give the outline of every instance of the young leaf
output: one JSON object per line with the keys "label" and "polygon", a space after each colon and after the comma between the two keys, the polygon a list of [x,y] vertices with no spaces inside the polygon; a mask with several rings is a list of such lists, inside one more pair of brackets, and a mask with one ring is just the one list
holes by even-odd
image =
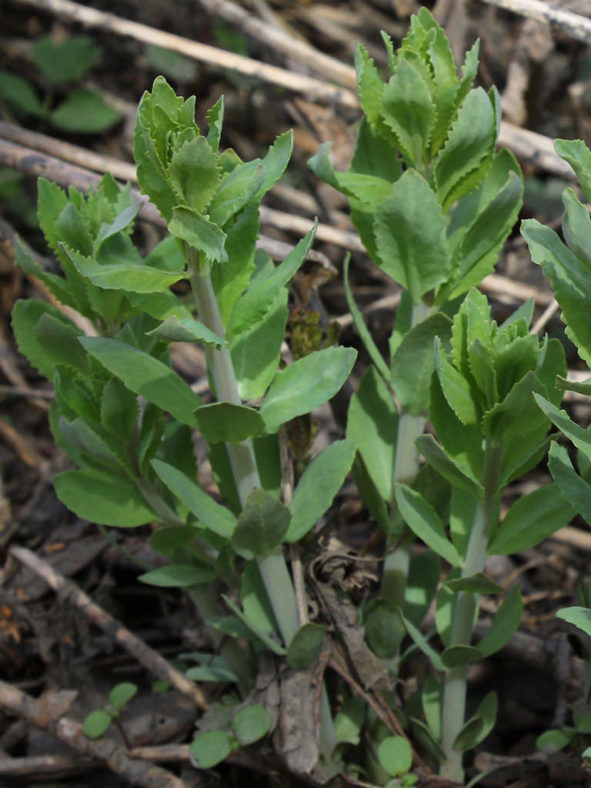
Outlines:
{"label": "young leaf", "polygon": [[55,372],[56,361],[39,342],[39,337],[36,327],[38,322],[42,316],[47,314],[57,321],[61,321],[74,338],[81,333],[70,320],[66,317],[55,307],[34,299],[18,300],[14,307],[11,317],[13,331],[20,351],[43,376],[51,380]]}
{"label": "young leaf", "polygon": [[378,759],[380,764],[390,776],[395,777],[406,773],[411,769],[413,757],[411,747],[408,740],[401,736],[388,736],[381,741],[378,750]]}
{"label": "young leaf", "polygon": [[138,579],[146,584],[159,587],[170,588],[189,588],[201,584],[212,583],[216,578],[216,573],[212,570],[192,565],[178,564],[169,564],[169,565],[141,574]]}
{"label": "young leaf", "polygon": [[179,318],[173,315],[169,317],[162,323],[154,329],[145,333],[148,336],[154,336],[158,338],[176,342],[198,342],[202,344],[215,347],[219,349],[227,345],[227,341],[212,331],[202,323],[188,316],[182,316]]}
{"label": "young leaf", "polygon": [[256,556],[263,556],[269,553],[281,543],[289,526],[290,518],[289,510],[268,492],[261,489],[255,489],[249,496],[240,515],[232,537],[232,547],[243,557],[250,560]]}
{"label": "young leaf", "polygon": [[60,473],[54,478],[54,485],[58,496],[62,502],[78,516],[98,524],[123,527],[135,527],[159,520],[157,515],[152,512],[133,483],[120,475],[109,474],[93,470],[73,470]]}
{"label": "young leaf", "polygon": [[236,517],[225,507],[220,505],[195,483],[176,468],[169,464],[156,459],[152,461],[152,466],[165,485],[189,510],[196,517],[210,530],[227,540],[231,538],[236,526]]}
{"label": "young leaf", "polygon": [[112,721],[111,715],[107,712],[101,709],[97,709],[87,715],[83,722],[82,731],[85,736],[92,739],[98,739],[103,735],[110,725]]}
{"label": "young leaf", "polygon": [[298,541],[310,530],[328,509],[343,483],[352,465],[355,453],[355,444],[351,439],[335,442],[322,451],[308,466],[298,484],[289,507],[291,514],[291,521],[284,538],[288,542]]}
{"label": "young leaf", "polygon": [[181,203],[198,213],[204,213],[217,191],[221,178],[221,174],[216,155],[204,137],[194,137],[183,144],[172,156],[168,165],[168,175],[170,183]]}
{"label": "young leaf", "polygon": [[172,217],[168,224],[168,229],[173,236],[187,242],[193,248],[215,261],[224,262],[228,259],[225,247],[226,235],[219,227],[204,216],[185,206],[176,206],[172,212]]}
{"label": "young leaf", "polygon": [[576,513],[569,503],[560,493],[558,484],[549,484],[517,500],[508,512],[488,547],[488,555],[517,553],[535,546],[569,522]]}
{"label": "young leaf", "polygon": [[413,532],[439,555],[452,565],[457,567],[461,566],[461,559],[454,546],[447,538],[444,527],[437,513],[424,497],[407,485],[403,484],[395,484],[396,500],[402,515]]}
{"label": "young leaf", "polygon": [[489,657],[505,646],[510,640],[520,625],[523,606],[519,586],[515,585],[509,592],[497,612],[490,630],[486,634],[478,643],[477,647],[483,658]]}
{"label": "young leaf", "polygon": [[451,268],[451,258],[449,254],[443,213],[435,195],[426,181],[416,170],[408,169],[393,185],[391,195],[382,202],[375,215],[375,232],[380,264],[384,271],[409,291],[414,303],[419,303],[422,296],[446,280]]}
{"label": "young leaf", "polygon": [[263,738],[269,732],[271,725],[271,721],[267,710],[261,704],[253,704],[243,708],[238,711],[232,720],[231,727],[236,738],[241,746],[247,746]]}
{"label": "young leaf", "polygon": [[297,670],[304,670],[310,667],[318,655],[325,637],[326,631],[324,627],[318,624],[312,622],[308,622],[297,630],[290,643],[287,650],[286,659],[289,666]]}
{"label": "young leaf", "polygon": [[160,361],[137,348],[117,340],[99,337],[82,337],[79,341],[91,356],[95,358],[113,374],[120,378],[128,388],[169,413],[181,422],[196,427],[194,412],[201,404],[201,400],[178,374]]}
{"label": "young leaf", "polygon": [[195,760],[199,769],[210,769],[216,766],[225,760],[232,751],[233,747],[232,741],[225,731],[217,730],[206,732],[197,736],[189,747],[191,754]]}
{"label": "young leaf", "polygon": [[209,443],[215,443],[226,442],[236,444],[260,434],[265,429],[265,423],[258,411],[243,405],[238,405],[227,402],[218,402],[207,405],[203,405],[195,411],[195,419],[199,430]]}
{"label": "young leaf", "polygon": [[123,709],[128,702],[138,693],[138,686],[130,682],[123,682],[116,685],[109,694],[109,701],[113,707],[119,710]]}
{"label": "young leaf", "polygon": [[261,406],[260,413],[264,420],[269,433],[276,432],[281,425],[300,415],[310,412],[332,398],[343,385],[352,368],[357,354],[353,348],[331,347],[313,353],[300,359],[279,372],[275,378]]}
{"label": "young leaf", "polygon": [[417,449],[434,468],[452,484],[470,493],[474,498],[479,499],[483,493],[483,487],[467,467],[459,465],[454,458],[450,457],[435,440],[432,435],[421,435],[415,442]]}

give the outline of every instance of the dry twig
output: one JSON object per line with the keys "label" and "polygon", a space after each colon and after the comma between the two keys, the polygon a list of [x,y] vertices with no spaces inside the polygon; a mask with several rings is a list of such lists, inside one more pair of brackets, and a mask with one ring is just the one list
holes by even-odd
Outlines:
{"label": "dry twig", "polygon": [[43,578],[59,597],[73,605],[135,657],[142,665],[154,675],[164,680],[193,701],[198,708],[206,710],[208,706],[201,689],[177,670],[164,658],[126,628],[102,608],[92,601],[88,595],[60,574],[47,562],[37,556],[29,549],[13,546],[10,552],[13,557]]}
{"label": "dry twig", "polygon": [[482,0],[487,3],[539,21],[556,25],[572,38],[591,44],[591,20],[573,12],[553,7],[539,0]]}

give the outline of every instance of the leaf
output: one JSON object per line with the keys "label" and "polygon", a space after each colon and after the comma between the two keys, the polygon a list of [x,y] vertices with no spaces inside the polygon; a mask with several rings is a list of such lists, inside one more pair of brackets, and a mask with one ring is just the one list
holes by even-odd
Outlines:
{"label": "leaf", "polygon": [[484,492],[481,484],[473,475],[468,468],[461,466],[439,446],[432,435],[420,435],[414,443],[418,450],[432,466],[453,485],[469,492],[475,499],[480,499]]}
{"label": "leaf", "polygon": [[495,615],[492,626],[483,638],[478,642],[477,647],[483,658],[487,658],[501,649],[509,642],[521,623],[521,618],[523,607],[519,586],[515,585],[509,592]]}
{"label": "leaf", "polygon": [[278,631],[277,624],[269,596],[266,590],[260,571],[256,562],[250,560],[245,566],[240,579],[240,596],[245,618],[256,631],[263,632],[269,637]]}
{"label": "leaf", "polygon": [[110,725],[112,721],[111,715],[102,709],[98,709],[93,711],[85,717],[82,727],[82,731],[85,736],[92,739],[98,739],[103,735]]}
{"label": "leaf", "polygon": [[178,564],[170,564],[142,574],[137,578],[142,582],[146,584],[158,587],[171,588],[190,588],[202,584],[212,583],[216,578],[216,573],[212,570],[192,565]]}
{"label": "leaf", "polygon": [[573,607],[564,608],[557,611],[556,616],[575,626],[591,638],[591,609],[586,607],[576,606],[571,606]]}
{"label": "leaf", "polygon": [[392,376],[392,384],[401,406],[414,416],[419,416],[428,408],[430,397],[430,382],[435,366],[433,343],[436,336],[444,342],[451,336],[451,320],[441,313],[434,313],[410,329],[403,338],[391,360]]}
{"label": "leaf", "polygon": [[98,337],[81,337],[79,341],[92,357],[96,358],[104,367],[119,378],[128,388],[169,413],[181,422],[196,427],[194,412],[201,404],[201,400],[179,375],[162,362],[135,347],[114,339]]}
{"label": "leaf", "polygon": [[414,734],[423,747],[430,753],[442,764],[446,762],[446,755],[443,751],[440,745],[424,722],[416,718],[412,717],[410,721]]}
{"label": "leaf", "polygon": [[398,179],[402,173],[402,164],[396,150],[374,131],[367,118],[363,117],[360,124],[350,170],[352,172],[378,176],[392,183]]}
{"label": "leaf", "polygon": [[329,508],[340,489],[352,465],[355,453],[355,445],[352,440],[341,440],[331,444],[312,460],[299,481],[289,508],[291,515],[291,521],[284,538],[285,542],[295,542],[306,535]]}
{"label": "leaf", "polygon": [[474,663],[479,661],[483,658],[478,648],[466,645],[454,645],[446,647],[441,654],[441,658],[444,665],[447,669],[450,669]]}
{"label": "leaf", "polygon": [[248,746],[261,739],[269,732],[271,725],[271,721],[267,710],[261,704],[252,704],[238,711],[232,720],[231,727],[236,738],[241,746]]}
{"label": "leaf", "polygon": [[293,131],[290,129],[277,137],[274,142],[270,147],[262,162],[264,170],[264,178],[255,198],[258,203],[263,197],[274,185],[282,176],[286,169],[293,149]]}
{"label": "leaf", "polygon": [[588,202],[591,202],[591,152],[585,143],[581,140],[568,140],[556,139],[554,142],[554,147],[559,156],[569,163],[573,169],[575,173]]}
{"label": "leaf", "polygon": [[489,578],[482,571],[470,576],[463,576],[458,578],[447,580],[445,584],[452,592],[456,593],[460,591],[477,594],[497,594],[502,592],[503,588]]}
{"label": "leaf", "polygon": [[198,213],[204,213],[210,203],[214,198],[221,180],[221,174],[216,155],[204,137],[194,137],[183,144],[172,156],[168,165],[168,175],[170,183],[181,203]]}
{"label": "leaf", "polygon": [[424,178],[415,170],[409,169],[393,184],[391,195],[382,202],[375,214],[375,233],[380,265],[384,271],[410,292],[414,303],[418,303],[424,295],[446,280],[451,268],[451,258],[449,254],[443,213],[435,195]]}
{"label": "leaf", "polygon": [[402,515],[411,529],[422,541],[453,566],[461,566],[461,559],[456,549],[446,536],[444,526],[435,510],[422,495],[407,485],[398,483],[395,487],[396,500]]}
{"label": "leaf", "polygon": [[430,88],[419,71],[406,60],[401,60],[396,71],[383,90],[381,118],[394,133],[399,142],[401,150],[407,159],[418,169],[422,169],[424,166],[436,115]]}
{"label": "leaf", "polygon": [[424,682],[421,694],[421,702],[424,715],[430,731],[435,739],[439,740],[441,736],[443,689],[442,681],[431,673]]}
{"label": "leaf", "polygon": [[248,560],[258,556],[263,556],[268,554],[281,544],[289,525],[290,519],[289,510],[271,494],[261,489],[255,489],[250,494],[238,519],[236,527],[232,536],[232,546],[237,553]]}
{"label": "leaf", "polygon": [[560,493],[559,485],[555,483],[545,486],[517,500],[506,515],[488,547],[488,555],[506,555],[523,551],[535,546],[569,522],[575,514],[574,510]]}
{"label": "leaf", "polygon": [[35,62],[46,78],[54,85],[79,80],[100,58],[100,50],[91,37],[87,36],[76,36],[60,41],[54,39],[49,35],[37,39],[33,44],[32,51]]}
{"label": "leaf", "polygon": [[138,686],[130,682],[123,682],[115,685],[109,694],[109,701],[115,708],[119,710],[123,709],[126,705],[138,692]]}
{"label": "leaf", "polygon": [[136,395],[127,388],[116,378],[112,378],[105,386],[102,393],[100,408],[101,423],[103,427],[123,442],[132,441],[139,417],[139,409]]}
{"label": "leaf", "polygon": [[151,464],[155,471],[166,486],[189,510],[197,518],[210,530],[227,540],[231,538],[236,526],[236,519],[230,510],[215,501],[193,481],[175,467],[167,463],[154,459]]}
{"label": "leaf", "polygon": [[211,618],[209,624],[234,637],[248,637],[248,632],[250,632],[268,648],[276,654],[280,656],[284,656],[286,652],[284,648],[266,632],[258,628],[238,607],[228,596],[222,594],[222,598],[238,619],[245,626],[242,630],[234,618],[232,621],[231,629],[227,626],[227,621],[213,623]]}
{"label": "leaf", "polygon": [[260,249],[256,250],[255,245],[260,231],[258,210],[256,204],[245,207],[225,228],[226,238],[225,247],[228,259],[223,265],[215,266],[211,269],[211,278],[223,325],[227,328],[232,312],[237,302],[247,288],[252,275],[261,259],[268,260],[272,264],[267,254]]}
{"label": "leaf", "polygon": [[59,106],[50,113],[50,118],[52,125],[69,132],[86,133],[98,133],[112,126],[119,121],[121,117],[119,113],[106,104],[102,97],[93,91],[83,88],[75,88]]}
{"label": "leaf", "polygon": [[453,365],[444,351],[436,343],[435,366],[442,391],[450,407],[464,426],[478,425],[481,417],[480,406],[473,393],[470,383],[458,369]]}
{"label": "leaf", "polygon": [[562,730],[548,730],[537,737],[536,744],[537,749],[548,756],[558,752],[570,744],[575,734]]}
{"label": "leaf", "polygon": [[441,575],[440,561],[435,552],[428,550],[411,556],[405,593],[403,611],[406,619],[411,621],[417,628],[421,624],[434,598]]}
{"label": "leaf", "polygon": [[179,549],[193,542],[199,531],[195,525],[172,525],[168,526],[162,526],[155,530],[151,536],[149,543],[152,550],[160,555],[171,558]]}
{"label": "leaf", "polygon": [[363,460],[366,470],[383,500],[389,502],[392,496],[392,491],[395,451],[399,419],[393,396],[375,368],[370,367],[362,378],[357,391],[350,400],[347,425],[347,437],[353,440]]}
{"label": "leaf", "polygon": [[52,381],[55,373],[56,359],[49,354],[39,340],[37,325],[42,316],[47,315],[56,321],[61,321],[65,329],[74,337],[78,337],[81,333],[70,320],[63,315],[57,308],[34,299],[18,300],[13,309],[11,317],[13,331],[20,351],[43,376]]}
{"label": "leaf", "polygon": [[298,629],[294,635],[288,647],[286,656],[287,664],[292,668],[299,670],[305,670],[309,668],[317,658],[324,640],[326,632],[325,627],[312,622],[308,622]]}
{"label": "leaf", "polygon": [[178,206],[172,209],[172,217],[168,223],[168,229],[173,236],[185,241],[196,250],[203,253],[212,260],[224,263],[227,259],[227,254],[225,248],[226,234],[216,225],[207,218],[201,215],[192,209],[182,206]]}
{"label": "leaf", "polygon": [[313,353],[300,359],[279,372],[275,378],[260,408],[260,413],[264,420],[269,433],[276,432],[281,425],[300,415],[310,412],[326,402],[336,394],[345,382],[353,366],[357,353],[353,348],[331,347]]}
{"label": "leaf", "polygon": [[349,280],[349,275],[350,255],[347,253],[344,263],[344,283],[347,303],[356,328],[363,343],[369,354],[371,359],[377,370],[387,384],[389,385],[390,379],[390,371],[371,334],[365,323],[361,312],[355,301],[354,296]]}
{"label": "leaf", "polygon": [[357,88],[362,109],[370,124],[375,127],[381,109],[384,86],[374,62],[369,56],[365,48],[358,44],[355,50],[355,68],[357,79]]}
{"label": "leaf", "polygon": [[209,443],[218,443],[225,442],[236,444],[260,434],[265,429],[265,423],[259,412],[252,408],[227,402],[217,402],[207,405],[203,405],[195,411],[195,417],[198,429]]}
{"label": "leaf", "polygon": [[591,459],[591,432],[571,420],[565,411],[559,409],[546,399],[541,396],[534,394],[535,401],[547,417],[584,455]]}
{"label": "leaf", "polygon": [[255,195],[262,185],[264,178],[264,169],[261,160],[257,159],[249,162],[238,164],[223,180],[208,210],[212,222],[220,227],[224,226],[228,221],[247,205],[255,200]]}
{"label": "leaf", "polygon": [[134,484],[120,475],[109,474],[95,470],[73,470],[60,473],[54,479],[54,486],[61,501],[79,517],[98,524],[123,527],[135,527],[159,520],[157,516],[148,506]]}
{"label": "leaf", "polygon": [[200,734],[194,739],[189,748],[198,768],[203,769],[210,769],[216,766],[225,760],[232,751],[233,747],[231,740],[226,732],[219,730],[215,730]]}
{"label": "leaf", "polygon": [[553,442],[549,454],[548,467],[561,493],[562,504],[566,509],[567,515],[571,510],[571,506],[589,523],[591,519],[591,485],[575,472],[566,449]]}
{"label": "leaf", "polygon": [[489,692],[480,703],[473,717],[466,722],[456,737],[453,743],[453,749],[462,752],[474,748],[479,744],[487,737],[494,727],[496,721],[497,711],[497,694],[494,692]]}
{"label": "leaf", "polygon": [[211,330],[202,323],[188,316],[177,317],[173,315],[165,320],[158,326],[150,331],[146,332],[146,336],[154,336],[158,338],[176,342],[198,342],[219,349],[227,345],[227,341]]}
{"label": "leaf", "polygon": [[15,112],[41,117],[44,113],[43,107],[32,85],[24,78],[6,71],[0,70],[0,100],[11,108]]}
{"label": "leaf", "polygon": [[371,649],[380,658],[385,659],[398,657],[402,641],[406,634],[405,627],[397,609],[385,598],[374,598],[363,606],[363,625],[365,632],[365,637]]}
{"label": "leaf", "polygon": [[408,773],[412,765],[413,757],[411,747],[408,740],[401,736],[387,736],[380,743],[378,749],[378,759],[381,766],[390,776],[395,777]]}
{"label": "leaf", "polygon": [[338,743],[346,743],[354,745],[358,745],[360,738],[360,732],[365,720],[365,704],[362,698],[358,697],[351,697],[345,699],[340,709],[335,716],[334,721],[336,739]]}
{"label": "leaf", "polygon": [[426,655],[434,669],[441,672],[445,671],[445,667],[438,653],[429,643],[427,638],[422,634],[420,630],[416,627],[401,614],[399,609],[398,613],[406,628],[409,636],[421,651]]}
{"label": "leaf", "polygon": [[317,176],[334,188],[350,198],[375,207],[390,193],[391,187],[390,183],[377,175],[354,172],[339,172],[334,169],[329,157],[329,153],[332,143],[328,142],[322,144],[317,153],[308,160],[308,166]]}

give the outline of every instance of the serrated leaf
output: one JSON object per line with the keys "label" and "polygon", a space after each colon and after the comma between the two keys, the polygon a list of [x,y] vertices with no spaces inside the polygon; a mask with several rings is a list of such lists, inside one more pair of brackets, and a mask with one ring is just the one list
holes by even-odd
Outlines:
{"label": "serrated leaf", "polygon": [[383,201],[375,213],[375,233],[380,265],[384,271],[409,291],[415,304],[420,302],[422,296],[446,280],[451,268],[451,257],[448,250],[444,216],[434,193],[424,178],[415,170],[409,169],[393,184],[390,196]]}
{"label": "serrated leaf", "polygon": [[305,670],[310,667],[318,655],[326,634],[325,627],[312,622],[308,622],[298,629],[294,635],[288,647],[286,657],[287,664],[291,667],[297,670]]}
{"label": "serrated leaf", "polygon": [[160,339],[177,342],[198,342],[219,349],[227,345],[227,341],[211,330],[201,322],[189,316],[183,316],[179,317],[172,315],[154,329],[145,333],[148,336],[154,336]]}
{"label": "serrated leaf", "polygon": [[330,161],[329,154],[332,143],[326,142],[321,146],[316,154],[308,160],[307,164],[314,173],[323,181],[347,196],[376,207],[390,193],[391,185],[388,181],[375,175],[353,172],[339,172],[334,169]]}
{"label": "serrated leaf", "polygon": [[402,173],[402,164],[397,152],[373,129],[366,117],[363,117],[360,124],[355,149],[351,163],[350,171],[353,172],[378,176],[392,183],[398,179]]}
{"label": "serrated leaf", "polygon": [[396,500],[402,515],[411,529],[422,541],[453,566],[460,567],[462,562],[456,549],[446,536],[444,526],[435,510],[424,497],[407,485],[398,483],[395,487]]}
{"label": "serrated leaf", "polygon": [[168,223],[168,229],[172,235],[186,242],[195,249],[213,260],[224,263],[227,259],[225,247],[226,235],[220,228],[206,217],[187,207],[178,206],[172,209],[172,217]]}
{"label": "serrated leaf", "polygon": [[357,88],[362,109],[368,120],[371,125],[375,126],[378,120],[381,108],[384,86],[374,62],[369,56],[365,48],[358,44],[355,51],[355,68],[357,79]]}
{"label": "serrated leaf", "polygon": [[559,156],[569,163],[573,169],[575,173],[588,202],[591,202],[591,152],[585,143],[581,140],[570,140],[556,139],[554,142],[554,147]]}
{"label": "serrated leaf", "polygon": [[312,460],[299,481],[289,507],[291,518],[290,524],[284,538],[285,542],[295,542],[307,534],[330,507],[352,465],[355,453],[355,443],[351,440],[335,441]]}
{"label": "serrated leaf", "polygon": [[453,365],[444,351],[436,343],[435,365],[441,389],[449,406],[464,426],[473,426],[480,424],[481,414],[479,403],[475,400],[469,380]]}
{"label": "serrated leaf", "polygon": [[279,501],[267,491],[260,489],[255,489],[249,496],[239,517],[232,538],[232,546],[237,553],[248,560],[258,556],[263,556],[268,554],[281,544],[289,525],[290,519],[289,510]]}
{"label": "serrated leaf", "polygon": [[117,340],[99,337],[83,337],[79,340],[87,351],[112,373],[122,380],[128,388],[164,410],[169,412],[182,423],[192,426],[196,426],[194,411],[202,404],[200,399],[179,375],[162,362],[135,347]]}
{"label": "serrated leaf", "polygon": [[62,321],[64,328],[76,336],[80,333],[73,323],[60,312],[57,308],[34,299],[18,300],[13,309],[11,317],[13,331],[20,351],[43,376],[51,380],[55,373],[55,360],[47,354],[45,348],[41,345],[36,328],[38,322],[43,315],[51,316],[55,320]]}
{"label": "serrated leaf", "polygon": [[189,510],[196,517],[209,529],[225,539],[230,540],[236,526],[236,519],[230,510],[215,501],[193,481],[175,467],[167,463],[154,459],[151,464],[155,471],[166,486]]}
{"label": "serrated leaf", "polygon": [[213,199],[220,183],[221,177],[216,155],[204,137],[194,137],[183,144],[173,155],[168,165],[168,175],[171,185],[179,199],[179,203],[186,205],[197,213],[204,213],[207,207]]}
{"label": "serrated leaf", "polygon": [[331,347],[313,353],[298,360],[278,373],[264,399],[259,412],[264,420],[269,433],[275,433],[282,424],[300,415],[310,412],[326,402],[336,394],[345,382],[353,366],[357,354],[353,348]]}
{"label": "serrated leaf", "polygon": [[591,519],[591,486],[588,482],[575,472],[566,449],[553,442],[550,448],[548,464],[549,469],[560,491],[567,514],[570,514],[569,521],[573,515],[571,506],[589,523]]}
{"label": "serrated leaf", "polygon": [[205,439],[210,443],[220,443],[224,442],[236,444],[253,437],[264,431],[265,423],[259,412],[252,408],[227,402],[218,402],[207,405],[203,405],[195,411],[195,419],[199,430]]}
{"label": "serrated leaf", "polygon": [[62,502],[78,516],[98,524],[123,527],[135,527],[159,520],[157,515],[150,509],[134,484],[120,475],[109,474],[93,470],[72,470],[58,474],[53,481],[58,496]]}
{"label": "serrated leaf", "polygon": [[509,642],[521,623],[521,618],[523,607],[519,586],[515,585],[509,592],[495,615],[492,626],[483,638],[478,642],[477,647],[483,658],[487,658],[501,649]]}
{"label": "serrated leaf", "polygon": [[261,160],[257,159],[249,162],[240,164],[231,171],[223,180],[208,210],[212,222],[220,227],[224,226],[232,217],[246,206],[249,202],[253,201],[264,180],[264,168]]}
{"label": "serrated leaf", "polygon": [[57,127],[66,131],[81,133],[95,133],[100,132],[120,121],[120,114],[107,105],[102,97],[93,91],[83,88],[77,88],[71,92],[63,102],[55,109],[49,115],[52,124]]}
{"label": "serrated leaf", "polygon": [[216,578],[216,574],[213,570],[188,564],[170,564],[141,574],[138,578],[143,583],[157,587],[172,588],[190,588],[201,584],[212,583]]}
{"label": "serrated leaf", "polygon": [[507,513],[488,548],[489,555],[501,554],[506,555],[523,551],[535,546],[569,522],[575,514],[575,510],[570,506],[569,501],[561,496],[558,484],[549,484],[517,500]]}

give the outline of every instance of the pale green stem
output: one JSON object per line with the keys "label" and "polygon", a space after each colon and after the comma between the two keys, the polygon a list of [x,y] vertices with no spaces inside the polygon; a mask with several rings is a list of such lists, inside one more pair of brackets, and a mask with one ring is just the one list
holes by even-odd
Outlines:
{"label": "pale green stem", "polygon": [[[477,506],[469,539],[464,566],[461,573],[462,577],[468,577],[483,571],[490,532],[498,515],[498,488],[502,447],[486,442],[483,472],[484,496]],[[464,665],[449,669],[445,675],[442,717],[442,748],[447,758],[441,769],[442,776],[459,782],[463,780],[463,753],[454,749],[453,745],[464,724],[467,686],[468,665]],[[473,593],[459,591],[453,617],[449,646],[470,646],[478,604],[478,596]]]}
{"label": "pale green stem", "polygon": [[[400,417],[399,421],[393,472],[393,482],[412,483],[418,471],[419,465],[419,455],[414,442],[423,432],[426,419],[422,416],[416,416],[403,412]],[[385,557],[382,584],[382,596],[391,602],[395,607],[402,607],[404,600],[409,569],[411,540],[408,534],[401,541],[394,551],[387,553]],[[430,308],[422,302],[413,306],[411,317],[411,327],[425,320],[431,312]]]}
{"label": "pale green stem", "polygon": [[[295,591],[281,547],[277,547],[272,553],[256,559],[267,595],[286,646],[288,646],[300,625]],[[208,270],[200,270],[198,259],[190,256],[191,284],[201,322],[221,337],[226,336]],[[250,493],[261,485],[252,443],[249,439],[238,444],[226,444],[229,457],[241,504],[244,505]],[[211,371],[218,400],[241,404],[236,378],[229,349],[225,347],[219,349],[207,348],[208,367]],[[322,696],[320,740],[320,750],[325,758],[329,759],[336,746],[336,736],[326,689],[323,685]]]}

